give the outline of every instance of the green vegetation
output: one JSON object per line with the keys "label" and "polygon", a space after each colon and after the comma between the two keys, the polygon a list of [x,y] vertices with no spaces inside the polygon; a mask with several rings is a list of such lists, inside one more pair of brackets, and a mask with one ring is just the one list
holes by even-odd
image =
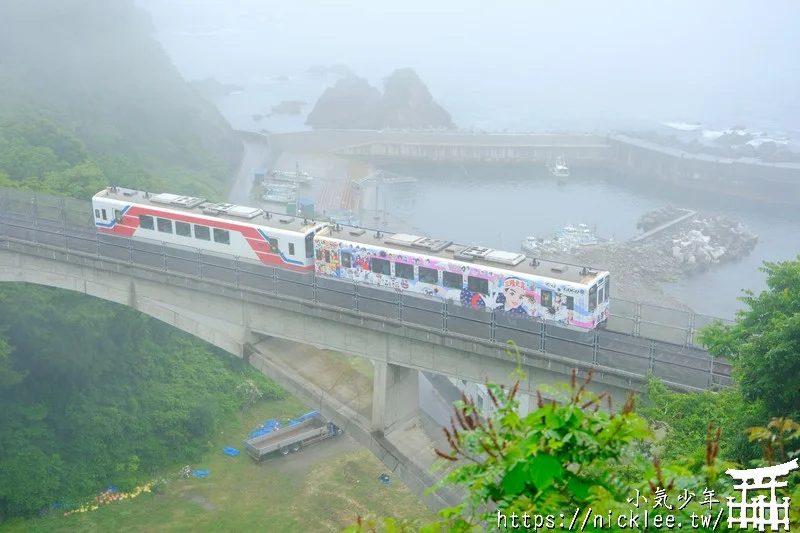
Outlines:
{"label": "green vegetation", "polygon": [[[710,490],[717,500],[714,515],[725,508],[727,495],[733,495],[733,479],[724,473],[730,468],[752,468],[784,463],[800,456],[800,425],[787,416],[797,416],[800,405],[800,256],[797,261],[766,263],[762,270],[766,273],[768,289],[757,295],[747,292],[741,299],[748,308],[740,312],[733,327],[714,324],[702,333],[711,354],[729,356],[735,368],[735,386],[717,393],[681,394],[670,392],[660,381],[651,378],[638,409],[633,394],[622,408],[601,410],[605,398],[593,396],[574,377],[570,386],[548,392],[561,402],[545,404],[540,394],[538,409],[523,418],[518,413],[517,384],[509,391],[490,383],[488,387],[497,412],[489,418],[469,400],[456,407],[451,427],[445,430],[451,450],[438,452],[444,462],[456,462],[440,485],[460,487],[467,495],[456,507],[442,511],[440,520],[424,525],[386,520],[361,520],[346,532],[387,531],[455,532],[484,531],[489,523],[493,529],[512,530],[511,523],[499,529],[496,513],[563,516],[571,517],[576,509],[594,509],[617,516],[631,512],[631,498],[646,497],[651,515],[674,516],[675,523],[694,524],[697,531],[716,531],[713,522],[704,526],[698,517],[711,515],[708,506],[699,505]],[[793,502],[800,501],[800,470],[789,475],[788,486]],[[592,518],[581,531],[613,530],[617,524],[596,524]],[[790,508],[790,524],[800,524],[800,506]],[[673,509],[654,504],[662,491]],[[657,440],[656,431],[665,434]]]}
{"label": "green vegetation", "polygon": [[738,381],[746,402],[758,402],[769,417],[786,416],[800,418],[800,255],[797,260],[777,263],[767,262],[761,269],[766,275],[768,289],[757,296],[748,290],[741,299],[749,309],[740,311],[735,325],[730,328],[716,323],[704,333],[702,340],[713,354],[730,358],[734,361]]}
{"label": "green vegetation", "polygon": [[[229,173],[238,164],[242,146],[219,113],[184,82],[153,35],[154,30],[146,14],[131,0],[108,2],[104,0],[40,0],[33,2],[0,2],[0,88],[0,126],[0,168],[16,183],[33,178],[53,190],[85,198],[89,186],[106,181],[113,185],[128,186],[147,183],[155,188],[222,199],[225,195]],[[43,129],[42,118],[54,122],[62,131],[54,134]],[[84,187],[70,185],[76,178]],[[55,171],[61,178],[47,176]]]}
{"label": "green vegetation", "polygon": [[[225,446],[240,447],[241,438],[265,420],[293,417],[309,409],[293,398],[259,404],[245,413],[230,417],[213,433],[211,449],[198,460],[196,468],[207,468],[212,472],[207,479],[176,479],[171,475],[163,489],[151,494],[143,494],[133,501],[115,502],[88,513],[63,516],[64,508],[43,519],[18,521],[0,529],[5,533],[26,532],[81,532],[90,533],[160,531],[224,532],[231,531],[338,531],[361,513],[427,518],[433,517],[412,493],[400,484],[382,485],[376,478],[386,469],[376,458],[349,439],[337,439],[306,449],[300,454],[270,460],[258,465],[245,455],[230,457],[220,453]],[[182,464],[177,464],[171,474],[176,474]]]}
{"label": "green vegetation", "polygon": [[26,515],[58,501],[78,501],[111,483],[127,490],[150,477],[155,470],[199,458],[219,423],[241,409],[246,399],[239,386],[245,379],[256,383],[265,400],[282,398],[286,393],[243,362],[128,308],[63,291],[13,285],[0,286],[0,319],[4,335],[0,350],[0,429],[0,507],[6,515]]}
{"label": "green vegetation", "polygon": [[[243,393],[242,383],[255,384],[266,400],[283,397],[283,390],[228,355],[131,310],[77,294],[31,286],[2,285],[0,293],[0,520],[33,515],[57,501],[81,501],[112,483],[126,489],[162,470],[200,457],[220,423],[253,401]],[[187,86],[152,35],[153,27],[132,1],[43,0],[35,2],[2,2],[0,10],[0,185],[86,199],[109,184],[224,198],[230,169],[238,163],[241,145],[217,111]]]}

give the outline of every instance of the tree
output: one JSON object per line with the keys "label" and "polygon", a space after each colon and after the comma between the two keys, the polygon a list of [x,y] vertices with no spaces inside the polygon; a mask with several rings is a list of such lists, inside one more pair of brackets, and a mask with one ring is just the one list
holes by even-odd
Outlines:
{"label": "tree", "polygon": [[[526,516],[550,516],[552,521],[530,525],[557,530],[561,521],[568,522],[577,509],[603,510],[595,516],[604,520],[610,511],[616,516],[631,512],[633,498],[647,498],[651,515],[672,515],[677,522],[692,523],[691,515],[704,516],[710,512],[700,506],[700,497],[684,505],[676,498],[686,490],[699,496],[709,489],[719,496],[730,493],[731,484],[727,477],[719,475],[734,464],[719,459],[721,429],[708,424],[705,455],[698,459],[689,458],[667,466],[658,458],[635,453],[635,442],[653,438],[646,421],[634,412],[634,396],[615,414],[608,398],[595,396],[586,390],[591,374],[581,385],[574,370],[571,385],[560,388],[562,403],[546,403],[539,394],[538,409],[523,418],[517,412],[518,381],[510,390],[488,383],[491,399],[497,410],[494,417],[487,417],[466,396],[456,407],[450,429],[444,429],[450,446],[449,452],[436,451],[444,462],[456,465],[438,486],[456,486],[465,492],[463,499],[456,507],[442,511],[440,522],[423,526],[386,521],[361,521],[346,531],[351,533],[375,531],[396,532],[417,530],[427,533],[455,531],[513,530],[512,515],[519,521]],[[614,530],[618,524],[600,523],[596,517],[580,527],[582,531]],[[671,510],[652,505],[664,490]],[[695,528],[700,531],[713,531],[713,526]],[[607,405],[608,413],[599,408]]]}
{"label": "tree", "polygon": [[655,450],[663,460],[675,461],[688,456],[699,458],[705,454],[707,436],[706,431],[709,421],[722,429],[722,439],[720,447],[720,456],[725,459],[744,463],[759,456],[759,449],[747,439],[746,428],[763,422],[763,406],[757,402],[745,402],[740,387],[735,385],[717,392],[707,391],[700,393],[683,393],[672,391],[662,382],[651,375],[646,385],[640,392],[636,412],[647,419],[659,436],[658,442],[643,441],[643,451],[648,452]]}
{"label": "tree", "polygon": [[735,325],[729,326],[716,322],[701,333],[700,340],[713,355],[729,358],[733,362],[737,380],[747,401],[763,402],[767,417],[791,417],[797,419],[800,414],[800,255],[796,261],[767,262],[759,269],[766,274],[767,289],[756,296],[752,291],[747,291],[740,299],[749,309],[738,311]]}

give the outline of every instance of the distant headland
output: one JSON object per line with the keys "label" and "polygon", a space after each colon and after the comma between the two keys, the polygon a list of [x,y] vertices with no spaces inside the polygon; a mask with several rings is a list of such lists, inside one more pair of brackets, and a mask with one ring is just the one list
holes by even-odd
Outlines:
{"label": "distant headland", "polygon": [[384,81],[384,89],[383,93],[364,79],[351,74],[339,79],[334,87],[327,89],[318,100],[305,123],[315,128],[352,129],[372,129],[379,130],[388,128],[421,130],[428,129],[455,129],[451,116],[444,108],[435,102],[429,90],[412,68],[396,69]]}

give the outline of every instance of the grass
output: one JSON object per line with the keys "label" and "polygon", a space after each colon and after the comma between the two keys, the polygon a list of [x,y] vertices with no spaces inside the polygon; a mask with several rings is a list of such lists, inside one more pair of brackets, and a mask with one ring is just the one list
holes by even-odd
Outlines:
{"label": "grass", "polygon": [[[376,478],[387,470],[374,456],[347,437],[331,439],[287,457],[274,458],[257,465],[245,452],[242,442],[246,435],[265,420],[289,418],[309,411],[308,407],[292,398],[286,400],[259,404],[243,415],[229,421],[213,440],[211,449],[200,463],[190,466],[211,469],[208,478],[170,479],[163,494],[145,493],[134,499],[101,506],[97,511],[65,517],[60,513],[44,518],[12,523],[0,527],[2,533],[31,532],[182,532],[253,531],[286,532],[325,531],[336,532],[353,523],[358,516],[392,516],[411,519],[429,519],[434,517],[411,492],[395,479],[391,485],[383,485]],[[226,457],[221,450],[227,446],[234,446],[243,453],[238,457]],[[176,474],[182,465],[176,465],[171,474]]]}

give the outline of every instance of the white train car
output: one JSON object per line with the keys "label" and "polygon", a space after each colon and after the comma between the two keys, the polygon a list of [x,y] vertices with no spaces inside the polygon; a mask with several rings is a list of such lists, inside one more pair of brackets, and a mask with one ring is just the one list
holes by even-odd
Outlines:
{"label": "white train car", "polygon": [[109,187],[95,195],[92,201],[95,224],[99,231],[128,238],[162,242],[168,245],[186,246],[202,250],[246,258],[276,267],[300,271],[314,271],[314,234],[328,225],[295,217],[268,213],[260,209],[225,203],[219,204],[199,198],[164,193],[156,194],[116,187]]}
{"label": "white train car", "polygon": [[608,316],[610,281],[609,272],[541,260],[529,260],[522,254],[500,251],[482,247],[457,245],[452,242],[413,235],[384,233],[343,226],[329,226],[320,230],[315,237],[315,273],[319,275],[416,293],[435,298],[456,302],[474,309],[499,312],[514,316],[553,322],[572,329],[589,330],[606,325]]}

